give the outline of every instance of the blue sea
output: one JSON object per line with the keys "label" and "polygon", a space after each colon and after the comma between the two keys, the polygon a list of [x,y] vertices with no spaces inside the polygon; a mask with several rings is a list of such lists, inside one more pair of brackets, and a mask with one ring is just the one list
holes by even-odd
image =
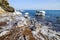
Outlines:
{"label": "blue sea", "polygon": [[44,17],[39,16],[35,16],[36,10],[25,10],[23,11],[28,12],[31,17],[31,18],[35,18],[38,22],[41,22],[46,25],[49,23],[52,24],[48,26],[50,27],[52,26],[52,29],[58,31],[60,31],[60,10],[43,10],[46,12],[46,16]]}

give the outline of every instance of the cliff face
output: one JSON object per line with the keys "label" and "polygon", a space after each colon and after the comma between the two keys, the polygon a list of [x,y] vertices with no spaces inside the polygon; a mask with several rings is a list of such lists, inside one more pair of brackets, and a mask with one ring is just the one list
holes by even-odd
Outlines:
{"label": "cliff face", "polygon": [[0,13],[9,12],[14,12],[14,8],[9,5],[8,0],[0,0]]}

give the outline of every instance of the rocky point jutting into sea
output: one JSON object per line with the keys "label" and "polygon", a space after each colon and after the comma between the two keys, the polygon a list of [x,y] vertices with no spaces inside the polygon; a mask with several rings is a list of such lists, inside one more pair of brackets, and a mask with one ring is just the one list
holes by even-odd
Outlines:
{"label": "rocky point jutting into sea", "polygon": [[27,16],[23,16],[21,12],[15,11],[14,8],[10,7],[10,6],[7,0],[0,0],[0,40],[60,40],[60,32],[57,32],[52,30],[47,27],[49,26],[42,25],[42,24],[37,22],[34,18],[32,21],[28,15]]}

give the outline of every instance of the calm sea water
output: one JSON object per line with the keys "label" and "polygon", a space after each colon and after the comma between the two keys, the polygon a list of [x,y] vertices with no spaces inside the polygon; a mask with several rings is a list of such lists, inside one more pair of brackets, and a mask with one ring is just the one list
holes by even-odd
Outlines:
{"label": "calm sea water", "polygon": [[44,17],[39,16],[35,16],[36,10],[25,10],[23,11],[28,12],[31,17],[31,18],[35,18],[38,22],[41,22],[47,25],[48,23],[52,24],[49,26],[52,26],[52,29],[58,31],[60,31],[60,10],[45,10],[46,14],[46,16]]}

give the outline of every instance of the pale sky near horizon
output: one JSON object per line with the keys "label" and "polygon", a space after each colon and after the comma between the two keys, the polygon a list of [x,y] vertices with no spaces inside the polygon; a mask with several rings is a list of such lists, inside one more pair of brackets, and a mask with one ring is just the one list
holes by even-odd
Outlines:
{"label": "pale sky near horizon", "polygon": [[16,9],[43,9],[56,10],[60,10],[60,0],[9,0],[10,5],[14,7]]}

